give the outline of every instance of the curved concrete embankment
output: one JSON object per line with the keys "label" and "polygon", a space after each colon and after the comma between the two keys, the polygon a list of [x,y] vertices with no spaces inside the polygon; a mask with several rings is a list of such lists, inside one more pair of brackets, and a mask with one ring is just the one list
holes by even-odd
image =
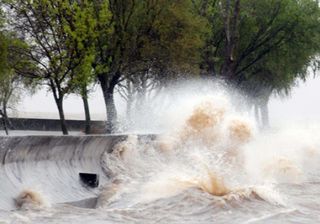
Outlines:
{"label": "curved concrete embankment", "polygon": [[98,189],[89,188],[84,186],[79,179],[79,172],[97,173],[100,177],[100,185],[103,185],[108,179],[107,175],[103,172],[101,165],[101,156],[106,151],[111,151],[114,144],[126,138],[124,135],[112,135],[108,136],[31,136],[9,137],[0,137],[0,159],[1,163],[0,168],[0,209],[10,210],[14,208],[14,198],[22,191],[27,189],[41,192],[51,204],[78,201],[89,198],[95,197],[98,193]]}

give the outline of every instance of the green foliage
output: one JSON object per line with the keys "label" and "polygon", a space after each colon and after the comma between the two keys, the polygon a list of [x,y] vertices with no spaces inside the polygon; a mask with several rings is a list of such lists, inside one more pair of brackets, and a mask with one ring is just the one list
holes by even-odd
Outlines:
{"label": "green foliage", "polygon": [[95,19],[95,10],[93,2],[88,0],[75,1],[61,0],[4,0],[11,12],[10,19],[11,26],[27,41],[29,46],[26,48],[20,48],[24,55],[26,56],[36,64],[36,69],[31,73],[21,71],[21,75],[27,76],[41,81],[49,87],[52,93],[58,109],[63,133],[68,134],[64,117],[63,104],[63,99],[67,94],[75,92],[83,95],[87,95],[87,86],[93,81],[92,70],[92,64],[95,58],[95,41],[97,33],[96,30],[97,23]]}
{"label": "green foliage", "polygon": [[62,98],[66,94],[75,91],[79,88],[92,82],[92,75],[91,68],[95,55],[94,40],[97,34],[95,31],[96,27],[96,22],[94,18],[94,10],[92,2],[87,0],[77,1],[55,0],[36,0],[32,1],[16,0],[11,0],[6,3],[14,10],[16,17],[14,21],[11,21],[17,31],[28,36],[28,41],[30,46],[25,53],[38,65],[38,72],[34,74],[37,78],[46,81],[48,85],[55,90],[57,90],[58,98]]}
{"label": "green foliage", "polygon": [[113,31],[111,23],[111,18],[112,16],[109,7],[109,1],[103,1],[96,1],[92,4],[94,4],[94,18],[96,22],[96,28],[94,32],[96,33],[95,48],[96,54],[94,66],[95,74],[105,74],[109,72],[109,67],[111,62],[111,58],[109,53],[109,46],[111,37],[110,36]]}
{"label": "green foliage", "polygon": [[1,33],[0,34],[0,76],[1,76],[5,73],[8,68],[7,53],[8,55],[8,44],[5,36]]}
{"label": "green foliage", "polygon": [[139,87],[139,83],[153,82],[162,84],[175,78],[182,74],[205,74],[221,76],[238,85],[250,94],[255,96],[260,90],[269,89],[278,92],[288,92],[299,78],[306,79],[308,72],[308,67],[312,64],[319,67],[320,33],[319,19],[320,13],[318,1],[310,0],[158,0],[81,0],[77,1],[59,0],[2,0],[10,9],[11,27],[18,31],[20,39],[25,39],[28,43],[17,41],[14,48],[20,54],[14,54],[9,61],[3,59],[8,57],[7,43],[0,35],[0,67],[1,73],[13,64],[15,73],[46,82],[50,87],[56,99],[60,100],[67,94],[76,92],[86,97],[88,88],[98,78],[105,95],[107,107],[112,111],[114,87],[122,81],[126,80]]}
{"label": "green foliage", "polygon": [[320,28],[318,24],[320,13],[318,4],[315,1],[305,0],[300,2],[284,1],[278,2],[281,12],[279,18],[275,21],[276,27],[287,26],[279,35],[274,38],[274,43],[279,42],[279,44],[274,44],[275,47],[270,46],[271,49],[268,54],[249,69],[250,74],[249,79],[258,79],[270,86],[273,89],[278,92],[288,92],[297,80],[297,78],[305,79],[308,74],[308,68],[319,52],[320,48],[319,41]]}
{"label": "green foliage", "polygon": [[[233,53],[233,61],[229,64],[232,66],[234,74],[232,78],[237,84],[245,83],[244,87],[248,89],[252,84],[254,88],[266,86],[277,91],[288,91],[298,78],[306,79],[308,65],[315,59],[320,50],[319,41],[320,28],[319,25],[319,19],[320,13],[317,1],[309,0],[296,1],[288,0],[262,0],[258,1],[250,0],[243,0],[241,3],[239,20],[237,23],[238,37],[235,44],[235,49]],[[211,36],[208,36],[207,44],[203,55],[205,68],[214,67],[214,74],[225,76],[221,72],[221,67],[225,64],[226,36],[224,24],[224,18],[221,14],[221,1],[213,1],[217,4],[213,6],[213,10],[209,10],[207,14],[207,18],[211,26],[212,32]]]}
{"label": "green foliage", "polygon": [[33,70],[35,67],[35,65],[16,49],[21,49],[22,47],[26,47],[25,43],[15,37],[14,33],[5,32],[3,31],[0,36],[1,59],[0,82],[0,107],[2,111],[6,114],[7,107],[13,109],[16,103],[20,102],[20,97],[23,92],[35,90],[33,82],[28,82],[31,80],[23,79],[19,75],[19,71],[23,70],[25,72]]}
{"label": "green foliage", "polygon": [[93,2],[85,0],[79,4],[75,2],[71,5],[66,5],[66,9],[63,9],[64,11],[72,9],[73,16],[69,18],[65,18],[66,21],[64,27],[66,33],[68,37],[66,41],[67,48],[74,53],[70,53],[74,55],[72,59],[74,64],[76,65],[73,69],[71,73],[73,77],[71,81],[71,90],[78,92],[82,95],[86,95],[88,93],[82,93],[82,91],[88,87],[95,79],[94,78],[92,69],[92,65],[95,59],[96,52],[95,51],[95,41],[97,37],[98,33],[96,32],[97,22],[94,16],[95,10],[94,12]]}
{"label": "green foliage", "polygon": [[[176,71],[189,72],[197,72],[200,59],[200,49],[203,45],[203,41],[207,30],[207,26],[206,21],[197,14],[190,1],[164,1],[157,5],[156,17],[153,19],[153,23],[151,27],[150,34],[146,35],[144,42],[145,47],[142,51],[142,57],[155,59],[158,63],[161,62],[160,66],[167,67]],[[147,15],[143,15],[144,19]]]}

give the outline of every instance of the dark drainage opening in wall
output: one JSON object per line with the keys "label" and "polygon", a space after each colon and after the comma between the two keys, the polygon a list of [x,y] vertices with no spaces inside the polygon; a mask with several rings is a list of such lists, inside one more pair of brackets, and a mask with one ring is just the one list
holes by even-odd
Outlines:
{"label": "dark drainage opening in wall", "polygon": [[99,186],[99,176],[98,174],[90,173],[79,173],[80,180],[87,186],[93,188],[95,188]]}

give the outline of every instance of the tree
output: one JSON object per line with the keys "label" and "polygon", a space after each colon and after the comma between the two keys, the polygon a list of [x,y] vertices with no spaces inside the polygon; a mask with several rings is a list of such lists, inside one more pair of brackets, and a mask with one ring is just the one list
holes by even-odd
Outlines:
{"label": "tree", "polygon": [[91,119],[89,106],[88,99],[90,90],[90,86],[95,82],[95,75],[92,68],[96,53],[95,48],[95,43],[97,36],[96,24],[97,24],[94,13],[95,13],[93,4],[89,3],[89,1],[82,1],[82,4],[73,4],[74,12],[74,25],[70,24],[70,28],[68,32],[71,37],[69,40],[71,44],[69,45],[74,48],[77,53],[77,57],[76,59],[80,64],[73,69],[74,77],[71,81],[72,91],[80,95],[82,99],[84,108],[85,116],[85,133],[90,135],[91,127]]}
{"label": "tree", "polygon": [[[32,83],[28,80],[24,79],[18,74],[22,70],[26,71],[31,71],[35,68],[34,64],[18,51],[15,50],[18,49],[27,48],[27,45],[23,41],[16,37],[14,33],[3,30],[0,36],[1,63],[0,78],[0,105],[1,115],[3,119],[3,122],[5,129],[10,128],[10,129],[14,128],[11,123],[9,119],[8,113],[8,109],[14,109],[14,106],[20,101],[20,97],[22,93],[28,91],[32,92],[31,89],[35,89],[35,83]],[[8,135],[8,131],[6,130],[6,131]]]}
{"label": "tree", "polygon": [[224,0],[222,1],[208,1],[211,5],[205,15],[211,26],[212,34],[208,36],[207,43],[203,51],[203,60],[201,65],[207,74],[221,77],[227,80],[233,85],[241,88],[246,94],[257,99],[255,104],[262,109],[264,123],[268,126],[268,119],[267,104],[269,97],[274,91],[278,92],[289,90],[298,78],[305,78],[308,66],[312,62],[319,51],[319,6],[317,1],[309,0],[298,1],[284,0],[263,0],[259,1],[247,0]]}
{"label": "tree", "polygon": [[[86,66],[88,70],[87,71],[83,70],[78,73],[79,74],[85,75],[85,77],[80,75],[76,76],[76,80],[75,78],[74,83],[75,88],[74,92],[80,95],[83,102],[83,106],[85,115],[85,134],[90,134],[91,132],[91,118],[88,99],[90,92],[90,86],[95,82],[94,77],[93,71],[91,71],[91,66]],[[92,63],[91,59],[89,63]]]}
{"label": "tree", "polygon": [[[262,126],[269,127],[268,106],[269,97],[272,93],[283,94],[287,95],[290,91],[291,87],[294,86],[298,79],[305,80],[308,73],[308,68],[317,58],[320,48],[319,41],[320,29],[318,25],[317,25],[320,14],[319,6],[313,1],[306,0],[293,4],[290,1],[286,6],[285,4],[286,9],[282,16],[286,20],[294,21],[287,33],[288,37],[283,36],[283,40],[277,47],[272,49],[247,70],[245,78],[243,73],[239,76],[242,81],[242,85],[247,93],[254,98],[254,104],[257,109],[260,109]],[[261,88],[257,89],[258,85]],[[279,6],[280,8],[285,6]],[[251,87],[255,85],[257,87]]]}
{"label": "tree", "polygon": [[93,13],[93,9],[90,2],[85,0],[81,1],[51,0],[9,0],[5,2],[12,9],[11,22],[17,32],[24,36],[31,47],[23,53],[34,61],[38,66],[37,72],[28,75],[33,78],[42,80],[51,90],[59,112],[61,127],[63,134],[68,134],[63,107],[63,100],[66,95],[73,91],[75,87],[75,83],[79,83],[82,77],[86,80],[86,76],[81,72],[89,70],[85,67],[91,66],[91,61],[94,57],[94,52],[91,46],[91,36],[94,32],[95,23],[92,17]]}
{"label": "tree", "polygon": [[95,68],[103,93],[105,101],[108,120],[113,130],[117,122],[117,113],[114,101],[114,90],[117,84],[126,79],[132,80],[139,76],[150,76],[150,72],[157,77],[164,76],[169,77],[170,74],[195,69],[199,58],[199,49],[202,43],[203,30],[205,25],[198,15],[193,12],[191,1],[187,0],[177,1],[173,2],[168,0],[154,1],[140,1],[132,0],[114,1],[110,0],[107,2],[99,2],[96,4],[97,8],[98,22],[98,30],[103,31],[98,35],[97,48],[97,55]]}
{"label": "tree", "polygon": [[5,131],[8,136],[8,122],[7,107],[8,103],[13,91],[12,85],[11,76],[12,75],[8,76],[9,71],[7,61],[8,48],[7,44],[8,44],[6,39],[4,35],[1,32],[0,39],[0,88],[0,113],[2,120],[2,124]]}

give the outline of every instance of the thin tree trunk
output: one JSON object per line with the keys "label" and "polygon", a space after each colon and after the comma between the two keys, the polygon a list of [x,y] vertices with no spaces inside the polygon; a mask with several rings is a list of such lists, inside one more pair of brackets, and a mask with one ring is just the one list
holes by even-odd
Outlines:
{"label": "thin tree trunk", "polygon": [[59,98],[61,99],[57,99],[56,102],[58,109],[59,113],[60,121],[61,128],[63,135],[68,135],[68,131],[65,119],[64,111],[63,106],[63,99]]}
{"label": "thin tree trunk", "polygon": [[225,7],[224,11],[223,9],[224,29],[226,38],[226,42],[224,52],[225,56],[224,57],[224,61],[221,68],[221,75],[229,79],[230,80],[234,79],[235,74],[236,70],[236,63],[235,54],[234,56],[235,49],[238,43],[239,35],[238,31],[238,27],[240,11],[240,0],[235,1],[233,7],[230,0],[226,0]]}
{"label": "thin tree trunk", "polygon": [[87,94],[86,91],[82,97],[84,107],[85,117],[85,134],[90,134],[91,130],[91,119],[89,107]]}
{"label": "thin tree trunk", "polygon": [[201,6],[200,7],[199,14],[203,17],[207,16],[206,15],[206,9],[207,11],[209,1],[207,0],[203,0]]}
{"label": "thin tree trunk", "polygon": [[146,80],[141,80],[141,82],[138,91],[137,103],[137,107],[136,107],[138,111],[142,112],[142,110],[144,106],[146,103],[146,90],[147,92],[146,84]]}
{"label": "thin tree trunk", "polygon": [[265,103],[264,101],[261,105],[261,115],[263,128],[267,128],[270,127],[269,118],[268,102],[267,100]]}
{"label": "thin tree trunk", "polygon": [[7,109],[7,102],[4,102],[3,105],[3,117],[5,121],[7,129],[13,129],[13,126],[8,116]]}
{"label": "thin tree trunk", "polygon": [[126,112],[128,123],[129,124],[131,124],[132,120],[132,111],[133,95],[133,87],[130,81],[128,79],[127,81],[127,88],[128,92],[126,108]]}
{"label": "thin tree trunk", "polygon": [[50,85],[49,85],[51,89],[55,101],[58,109],[60,121],[61,128],[63,135],[68,135],[68,131],[65,119],[64,111],[63,106],[63,100],[64,94],[62,94],[61,88],[60,84],[59,86],[55,86],[54,81],[55,80],[50,79]]}
{"label": "thin tree trunk", "polygon": [[5,116],[2,110],[0,110],[0,113],[3,126],[4,130],[6,134],[6,135],[10,135],[9,134],[6,122]]}
{"label": "thin tree trunk", "polygon": [[256,103],[255,102],[253,108],[254,106],[254,113],[256,122],[259,127],[261,124],[261,122],[259,112],[259,105]]}
{"label": "thin tree trunk", "polygon": [[129,124],[131,124],[132,120],[132,98],[129,97],[127,101],[126,110],[127,119]]}
{"label": "thin tree trunk", "polygon": [[6,123],[5,119],[6,118],[2,117],[2,121],[3,125],[6,135],[9,135],[8,129]]}

